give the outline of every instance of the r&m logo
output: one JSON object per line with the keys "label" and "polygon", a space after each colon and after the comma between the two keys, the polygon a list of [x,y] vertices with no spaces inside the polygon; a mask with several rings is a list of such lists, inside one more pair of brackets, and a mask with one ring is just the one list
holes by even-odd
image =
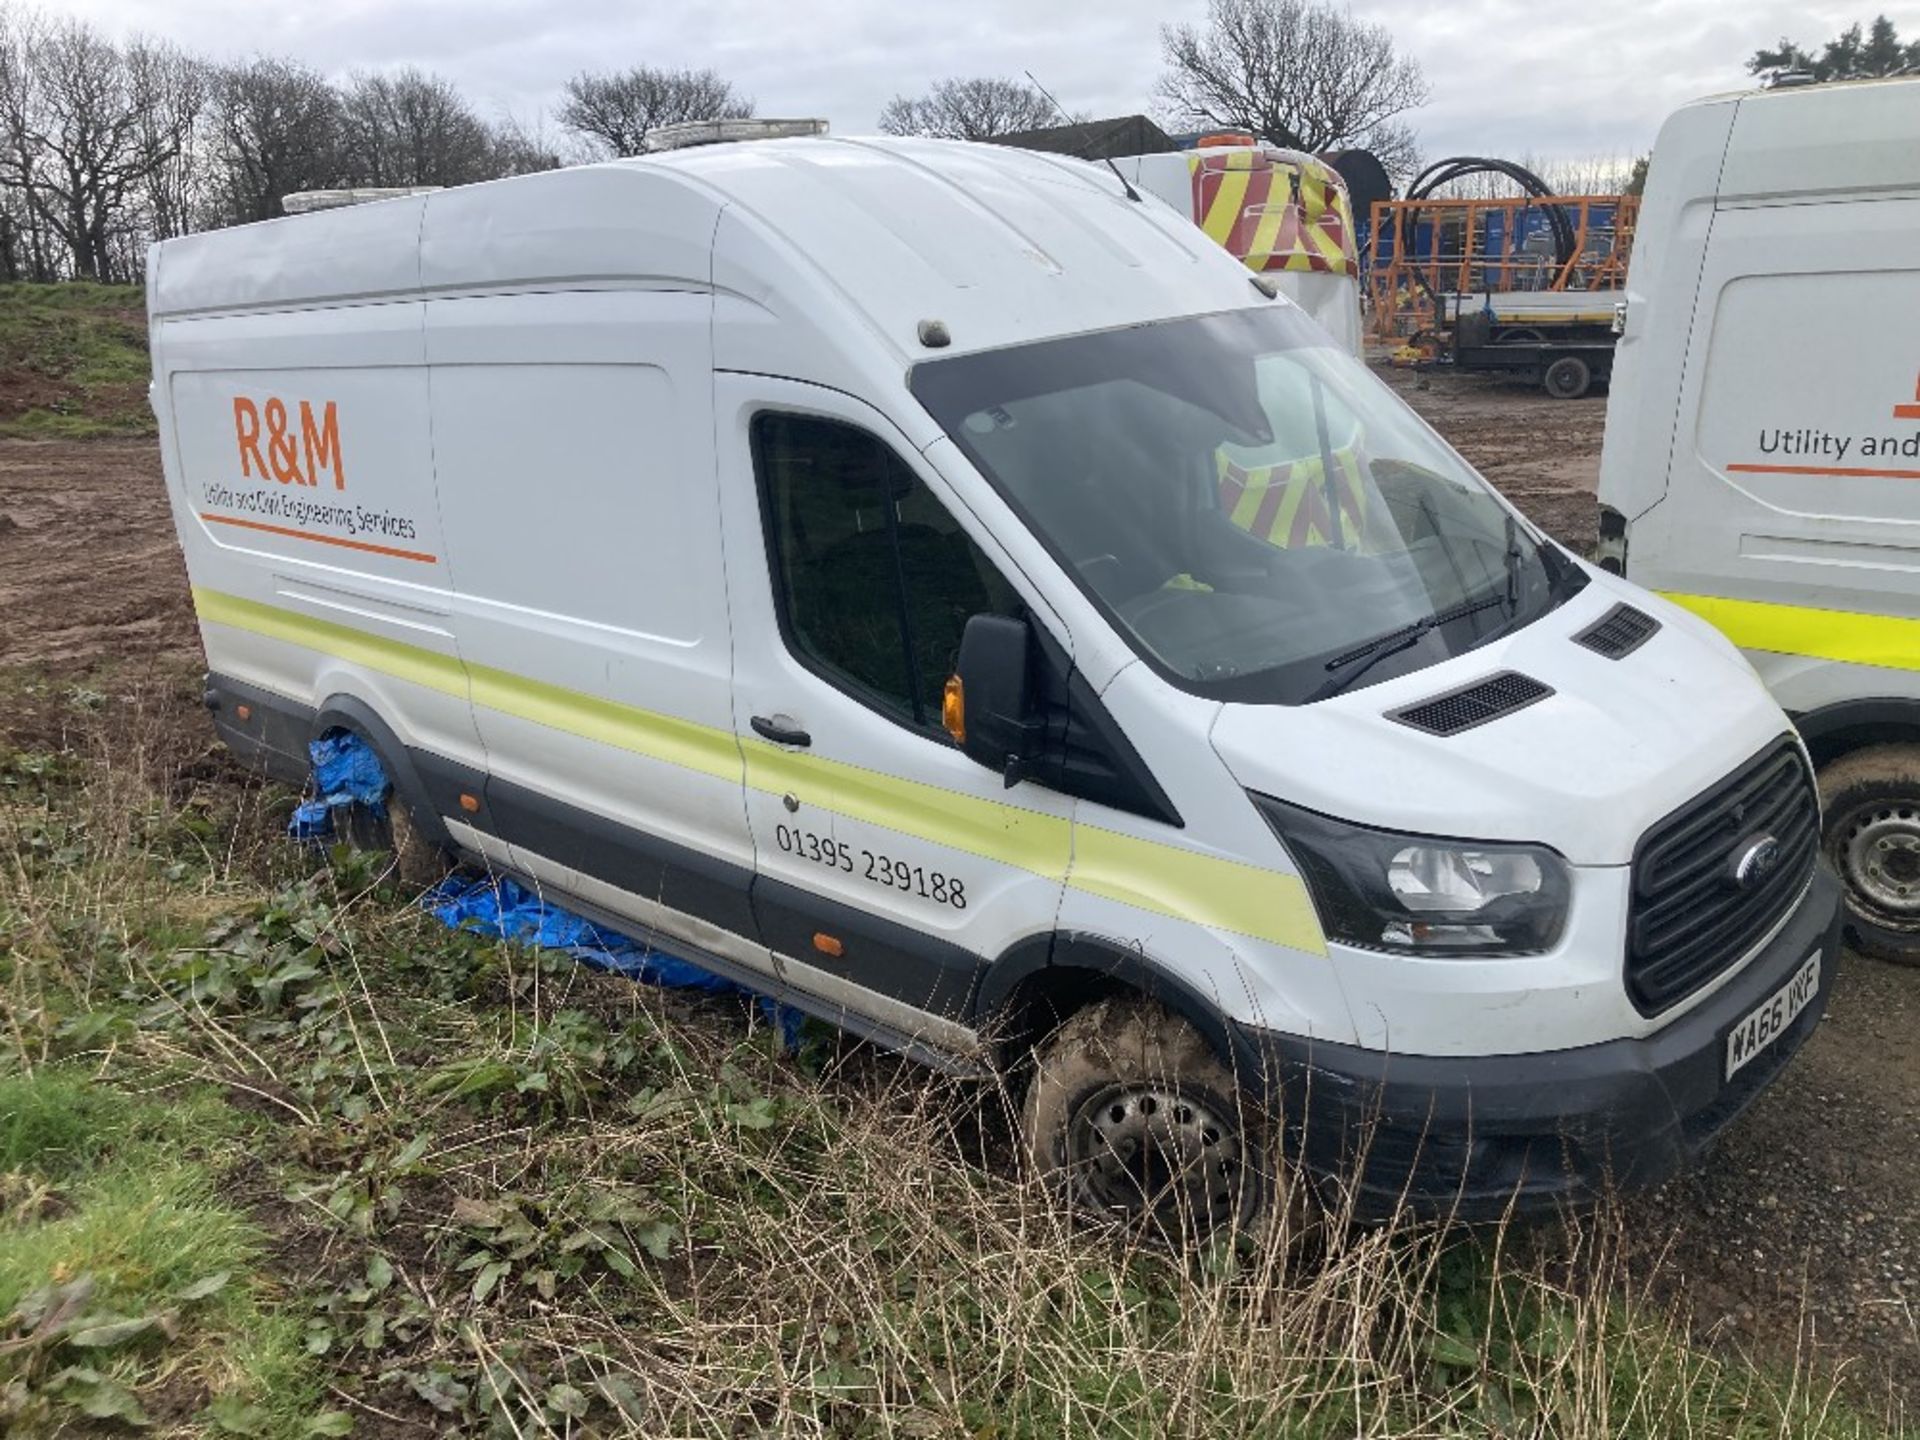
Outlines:
{"label": "r&m logo", "polygon": [[1904,403],[1896,404],[1893,409],[1893,417],[1897,419],[1913,419],[1920,420],[1920,381],[1916,381],[1915,402],[1910,404]]}
{"label": "r&m logo", "polygon": [[311,402],[302,399],[298,404],[299,423],[297,435],[291,425],[287,402],[270,396],[263,405],[245,396],[236,396],[232,402],[242,476],[317,487],[322,473],[330,473],[335,489],[344,491],[345,485],[336,403],[328,400],[317,418]]}

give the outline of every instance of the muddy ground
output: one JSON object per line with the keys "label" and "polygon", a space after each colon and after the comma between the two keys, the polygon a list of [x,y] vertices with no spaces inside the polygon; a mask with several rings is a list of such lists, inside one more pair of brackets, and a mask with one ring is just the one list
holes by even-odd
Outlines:
{"label": "muddy ground", "polygon": [[[1903,1399],[1909,1414],[1920,1407],[1920,973],[1847,955],[1829,1015],[1804,1054],[1729,1135],[1701,1173],[1631,1203],[1644,1271],[1659,1269],[1658,1288],[1686,1301],[1703,1338],[1784,1360],[1806,1352],[1850,1367],[1862,1392]],[[182,666],[198,654],[189,598],[151,441],[32,442],[0,440],[0,666],[32,666],[79,678],[104,664]],[[1559,403],[1525,387],[1485,379],[1395,371],[1387,379],[1498,485],[1555,535],[1583,550],[1591,545],[1604,398]],[[204,726],[184,688],[177,724]],[[0,715],[0,743],[9,736],[8,716]]]}

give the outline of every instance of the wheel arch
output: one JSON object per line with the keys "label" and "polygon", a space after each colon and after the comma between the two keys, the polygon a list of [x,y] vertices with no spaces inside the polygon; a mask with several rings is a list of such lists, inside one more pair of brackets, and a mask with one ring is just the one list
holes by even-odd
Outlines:
{"label": "wheel arch", "polygon": [[347,731],[356,735],[375,752],[392,786],[395,795],[406,808],[418,834],[430,844],[446,849],[454,849],[454,842],[408,749],[392,728],[369,703],[350,693],[337,693],[329,697],[316,709],[311,736],[316,740],[336,731]]}
{"label": "wheel arch", "polygon": [[1920,699],[1893,697],[1865,697],[1837,702],[1792,716],[1817,770],[1848,754],[1878,744],[1920,744]]}
{"label": "wheel arch", "polygon": [[1002,1066],[1016,1067],[1026,1054],[1072,1014],[1100,999],[1129,991],[1155,1001],[1193,1025],[1224,1063],[1234,1065],[1235,1047],[1229,1020],[1214,1001],[1143,951],[1098,934],[1065,931],[1029,938],[1004,954],[986,970],[975,993],[972,1021],[993,1041]]}

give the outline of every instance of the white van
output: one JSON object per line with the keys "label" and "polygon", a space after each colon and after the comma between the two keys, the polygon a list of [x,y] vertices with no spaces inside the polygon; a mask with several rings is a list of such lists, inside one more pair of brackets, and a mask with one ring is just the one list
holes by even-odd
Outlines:
{"label": "white van", "polygon": [[154,393],[168,482],[209,657],[208,704],[233,751],[296,783],[312,736],[355,731],[387,765],[402,828],[853,1031],[953,1070],[977,1074],[1037,1051],[1025,1114],[1033,1152],[1093,1207],[1229,1219],[1261,1204],[1284,1135],[1311,1173],[1350,1180],[1362,1214],[1411,1203],[1479,1215],[1659,1178],[1699,1154],[1809,1035],[1835,970],[1836,887],[1816,862],[1816,798],[1800,741],[1737,651],[1704,621],[1580,563],[1532,529],[1354,358],[1190,224],[1086,164],[961,143],[819,139],[723,145],[508,180],[167,241],[150,258]]}
{"label": "white van", "polygon": [[1863,951],[1920,964],[1920,331],[1920,79],[1768,90],[1703,100],[1671,116],[1657,138],[1630,271],[1601,471],[1601,562],[1712,621],[1741,645],[1803,734],[1819,773],[1826,814],[1825,847],[1846,886],[1850,934]]}
{"label": "white van", "polygon": [[1111,163],[1125,180],[1188,215],[1205,233],[1253,272],[1269,275],[1281,291],[1357,357],[1365,353],[1354,218],[1344,180],[1332,166],[1312,155],[1229,133],[1204,138],[1192,149],[1117,158]]}

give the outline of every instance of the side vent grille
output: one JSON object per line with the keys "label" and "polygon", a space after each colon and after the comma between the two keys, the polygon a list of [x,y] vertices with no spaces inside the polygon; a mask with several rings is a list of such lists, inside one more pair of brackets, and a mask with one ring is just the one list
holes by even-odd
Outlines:
{"label": "side vent grille", "polygon": [[1517,672],[1507,671],[1387,714],[1390,719],[1434,735],[1451,736],[1529,706],[1554,694],[1553,688]]}
{"label": "side vent grille", "polygon": [[1661,628],[1661,622],[1623,601],[1617,604],[1595,623],[1572,637],[1575,642],[1607,658],[1618,660],[1638,649]]}

